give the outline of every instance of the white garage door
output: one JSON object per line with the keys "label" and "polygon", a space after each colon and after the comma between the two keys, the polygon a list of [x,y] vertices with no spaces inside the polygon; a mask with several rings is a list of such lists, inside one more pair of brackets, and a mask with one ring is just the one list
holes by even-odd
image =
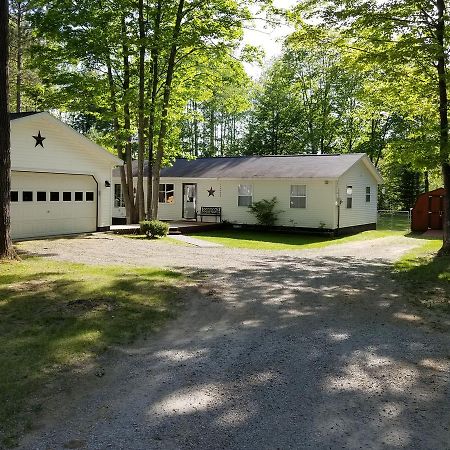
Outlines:
{"label": "white garage door", "polygon": [[11,183],[11,226],[13,239],[54,235],[78,233],[95,231],[97,226],[97,184],[93,177],[84,175],[49,174],[43,173],[19,172],[13,171]]}

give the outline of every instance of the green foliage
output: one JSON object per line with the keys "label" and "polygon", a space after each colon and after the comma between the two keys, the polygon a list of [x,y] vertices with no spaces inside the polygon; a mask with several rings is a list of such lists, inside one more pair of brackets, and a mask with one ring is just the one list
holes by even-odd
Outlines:
{"label": "green foliage", "polygon": [[167,223],[157,220],[153,220],[149,221],[140,221],[140,232],[150,238],[162,237],[166,237],[169,231],[169,226]]}
{"label": "green foliage", "polygon": [[266,227],[270,227],[275,225],[280,211],[275,210],[278,201],[276,197],[269,200],[264,199],[254,203],[249,207],[250,212],[255,216],[259,224]]}

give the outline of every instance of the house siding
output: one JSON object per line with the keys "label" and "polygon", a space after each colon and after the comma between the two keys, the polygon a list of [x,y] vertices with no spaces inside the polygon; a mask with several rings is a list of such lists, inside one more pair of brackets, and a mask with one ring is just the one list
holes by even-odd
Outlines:
{"label": "house siding", "polygon": [[[174,184],[174,202],[170,204],[160,203],[158,217],[162,220],[182,220],[183,184],[193,183],[197,185],[197,203],[196,208],[199,213],[203,206],[222,208],[222,220],[238,224],[255,224],[256,220],[246,207],[238,207],[238,184],[248,184],[253,186],[253,202],[265,199],[269,200],[276,196],[278,200],[277,209],[281,211],[278,217],[277,225],[287,227],[336,229],[377,223],[377,205],[378,185],[379,181],[366,164],[370,164],[368,157],[363,157],[337,179],[313,178],[246,178],[233,179],[223,178],[181,178],[161,177],[161,183]],[[306,208],[290,208],[290,191],[291,185],[306,185],[307,193]],[[351,209],[346,209],[346,188],[349,184],[353,187],[353,204]],[[115,218],[125,218],[125,208],[113,208]],[[366,186],[371,188],[371,201],[366,203]],[[208,191],[212,188],[215,192],[215,196],[210,198]],[[215,221],[216,217],[205,217],[203,221]],[[120,178],[114,178],[113,182],[120,184]],[[342,203],[338,209],[338,198],[342,199]]]}
{"label": "house siding", "polygon": [[[368,224],[372,224],[377,222],[377,209],[378,187],[377,181],[367,169],[363,161],[359,161],[341,176],[337,185],[338,188],[337,195],[342,201],[340,212],[340,220],[339,227],[342,228]],[[346,208],[346,192],[347,186],[352,186],[353,190],[353,200],[351,209]],[[371,187],[371,201],[366,203],[366,187]]]}
{"label": "house siding", "polygon": [[[178,220],[182,219],[183,196],[182,185],[192,183],[197,184],[197,212],[204,206],[216,206],[222,208],[222,220],[240,224],[255,224],[256,220],[246,207],[238,206],[238,184],[248,184],[253,186],[253,202],[265,199],[269,200],[276,196],[278,200],[277,209],[281,211],[278,217],[277,225],[290,227],[323,228],[334,228],[335,218],[335,182],[331,180],[310,179],[262,180],[249,179],[229,180],[217,180],[166,178],[161,178],[161,183],[174,184],[174,202],[170,204],[160,203],[158,216],[162,220]],[[307,193],[306,208],[290,208],[290,191],[291,185],[306,185]],[[125,218],[125,212],[124,208],[114,208],[114,217]],[[211,187],[216,191],[214,197],[209,197],[208,191]],[[205,217],[203,221],[214,221],[215,217]],[[117,184],[121,181],[116,178],[112,181]]]}
{"label": "house siding", "polygon": [[[105,154],[94,144],[49,115],[45,113],[11,121],[11,161],[13,170],[24,172],[74,174],[92,175],[98,183],[98,227],[108,227],[111,223],[112,210],[111,195],[111,189],[105,186],[105,181],[112,182],[112,168],[117,165],[111,155]],[[45,148],[35,146],[35,141],[32,136],[40,132],[45,139],[43,143]],[[13,181],[15,176],[13,171],[12,175]]]}

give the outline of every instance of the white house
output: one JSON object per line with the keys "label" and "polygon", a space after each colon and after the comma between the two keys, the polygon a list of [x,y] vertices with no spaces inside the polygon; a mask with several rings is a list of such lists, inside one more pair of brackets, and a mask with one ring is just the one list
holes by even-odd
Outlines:
{"label": "white house", "polygon": [[[277,198],[278,202],[277,208],[281,211],[276,225],[300,228],[307,230],[319,229],[330,230],[350,229],[354,230],[375,228],[377,220],[377,202],[378,186],[383,181],[377,170],[365,154],[335,154],[327,155],[265,156],[185,159],[177,159],[172,166],[162,169],[159,197],[159,219],[164,220],[196,220],[213,221],[218,219],[212,216],[199,217],[204,208],[220,208],[222,220],[237,224],[255,224],[255,217],[249,212],[248,205],[259,200]],[[113,179],[114,194],[113,220],[117,222],[125,218],[125,211],[121,195],[119,172],[115,170]],[[137,165],[133,169],[133,176],[137,175]]]}
{"label": "white house", "polygon": [[111,224],[112,206],[111,198],[112,172],[113,167],[123,164],[120,160],[47,112],[40,113],[25,113],[11,114],[11,226],[13,239],[108,230]]}

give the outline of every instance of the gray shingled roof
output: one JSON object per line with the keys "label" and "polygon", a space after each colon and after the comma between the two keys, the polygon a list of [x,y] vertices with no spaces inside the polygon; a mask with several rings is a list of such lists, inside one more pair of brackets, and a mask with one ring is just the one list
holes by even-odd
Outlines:
{"label": "gray shingled roof", "polygon": [[[199,158],[194,160],[176,159],[172,166],[162,169],[161,177],[200,178],[323,178],[335,179],[343,174],[359,160],[365,156],[361,154],[309,155],[263,156],[237,157],[209,158]],[[133,176],[137,176],[137,162],[133,160]],[[145,175],[147,175],[148,166],[146,161],[144,168]],[[117,168],[113,176],[120,176]]]}
{"label": "gray shingled roof", "polygon": [[27,112],[15,113],[11,113],[9,114],[10,120],[13,120],[18,119],[32,115],[39,114],[40,112],[35,111],[33,112]]}

